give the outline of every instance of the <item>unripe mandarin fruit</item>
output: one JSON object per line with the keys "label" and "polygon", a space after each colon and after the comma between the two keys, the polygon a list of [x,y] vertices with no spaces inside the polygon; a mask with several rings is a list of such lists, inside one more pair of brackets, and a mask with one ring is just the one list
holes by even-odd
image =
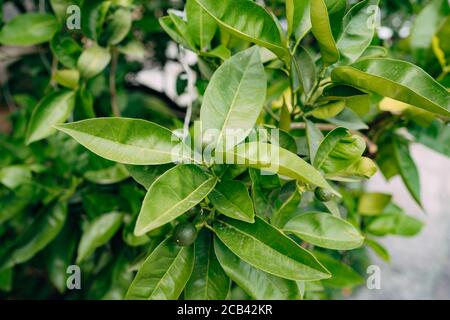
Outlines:
{"label": "unripe mandarin fruit", "polygon": [[173,234],[173,238],[176,243],[181,246],[188,246],[192,245],[195,241],[197,236],[197,231],[195,227],[192,223],[184,222],[182,222],[177,225],[174,230]]}
{"label": "unripe mandarin fruit", "polygon": [[319,201],[326,202],[330,201],[332,199],[333,195],[331,192],[325,189],[318,187],[317,187],[314,192],[315,196]]}

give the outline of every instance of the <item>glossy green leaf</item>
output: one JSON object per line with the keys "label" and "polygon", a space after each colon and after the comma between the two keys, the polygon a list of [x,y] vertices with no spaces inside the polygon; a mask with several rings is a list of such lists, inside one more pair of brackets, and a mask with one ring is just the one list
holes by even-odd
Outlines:
{"label": "glossy green leaf", "polygon": [[81,25],[83,33],[88,37],[94,40],[98,40],[103,25],[108,11],[111,3],[111,1],[97,0],[90,0],[88,1],[83,1],[81,9]]}
{"label": "glossy green leaf", "polygon": [[120,8],[115,11],[111,17],[111,21],[106,30],[107,35],[108,39],[108,43],[111,45],[117,45],[122,42],[131,30],[132,22],[132,15],[129,9],[124,8]]}
{"label": "glossy green leaf", "polygon": [[413,105],[431,112],[446,116],[450,116],[450,93],[430,76],[418,67],[406,62],[396,60],[377,58],[365,59],[355,63],[350,66],[340,67],[333,70],[332,75],[333,81],[349,85]]}
{"label": "glossy green leaf", "polygon": [[28,127],[26,140],[27,144],[40,140],[45,139],[56,131],[54,126],[65,122],[73,110],[75,103],[75,92],[71,91],[57,91],[48,95],[42,99],[33,111]]}
{"label": "glossy green leaf", "polygon": [[305,120],[306,126],[306,134],[308,147],[310,158],[310,162],[314,164],[315,157],[317,153],[317,151],[324,137],[322,133],[317,127],[314,123],[308,120]]}
{"label": "glossy green leaf", "polygon": [[214,245],[215,253],[222,267],[230,278],[235,282],[249,295],[253,298],[259,300],[286,300],[298,298],[299,293],[294,281],[284,279],[274,276],[250,265],[242,260],[225,246],[216,236],[214,239]]}
{"label": "glossy green leaf", "polygon": [[347,11],[347,0],[324,0],[327,8],[329,17],[332,34],[335,40],[339,35],[342,31],[344,18]]}
{"label": "glossy green leaf", "polygon": [[213,227],[216,234],[221,241],[236,255],[251,265],[266,272],[286,279],[295,280],[314,280],[325,279],[329,277],[327,270],[318,263],[314,256],[287,237],[281,232],[260,218],[256,217],[255,223],[251,224],[227,218],[219,219],[214,222]]}
{"label": "glossy green leaf", "polygon": [[327,286],[334,288],[352,288],[360,285],[364,283],[364,278],[349,266],[345,264],[340,261],[333,258],[328,255],[321,252],[314,252],[314,253],[320,262],[329,270],[332,275],[332,277],[328,279],[322,280],[322,283]]}
{"label": "glossy green leaf", "polygon": [[215,146],[219,150],[232,148],[236,144],[241,142],[249,133],[254,126],[263,106],[265,99],[267,83],[264,68],[261,62],[259,48],[255,46],[237,54],[225,62],[213,75],[204,96],[201,111],[200,119],[202,127],[203,137],[204,143],[211,146]]}
{"label": "glossy green leaf", "polygon": [[184,298],[188,300],[223,300],[227,297],[230,287],[230,280],[220,264],[216,256],[212,234],[209,230],[203,229],[199,234],[195,244],[195,259],[193,272],[186,286],[184,293]]}
{"label": "glossy green leaf", "polygon": [[331,187],[317,170],[295,154],[275,145],[255,142],[244,144],[238,146],[233,150],[226,151],[226,153],[216,152],[216,162],[222,162],[234,164],[242,164],[252,168],[261,169],[265,171],[274,173],[325,188],[330,189]]}
{"label": "glossy green leaf", "polygon": [[312,0],[311,5],[311,14],[312,32],[314,36],[317,40],[319,44],[323,60],[325,65],[329,65],[333,64],[338,61],[340,56],[335,40],[333,36],[331,23],[329,17],[327,6],[324,0]]}
{"label": "glossy green leaf", "polygon": [[39,252],[55,239],[63,227],[67,216],[67,204],[65,203],[59,202],[45,209],[41,214],[36,217],[34,221],[16,240],[7,255],[6,260],[2,261],[0,259],[0,270],[19,264],[23,263],[34,257]]}
{"label": "glossy green leaf", "polygon": [[207,196],[216,209],[221,213],[229,217],[243,221],[253,223],[255,214],[252,201],[248,192],[247,188],[243,182],[230,180],[218,183],[213,191]]}
{"label": "glossy green leaf", "polygon": [[364,238],[356,228],[348,222],[327,213],[317,212],[310,212],[296,216],[287,222],[283,229],[286,233],[290,233],[295,235],[307,242],[320,247],[337,250],[351,250],[359,247],[364,243]]}
{"label": "glossy green leaf", "polygon": [[208,176],[198,167],[194,165],[180,165],[169,170],[157,179],[149,189],[145,198],[136,224],[135,235],[142,235],[163,225],[172,221],[202,201],[213,189],[217,182],[217,178]]}
{"label": "glossy green leaf", "polygon": [[44,43],[50,41],[58,29],[58,21],[53,15],[37,13],[25,13],[17,16],[7,23],[0,31],[0,44],[15,46],[29,46]]}
{"label": "glossy green leaf", "polygon": [[379,14],[378,3],[379,5],[379,0],[366,0],[356,4],[345,16],[343,22],[343,30],[340,36],[337,40],[337,47],[341,55],[341,60],[346,63],[351,63],[357,60],[365,51],[371,43],[375,33],[377,18],[377,14]]}
{"label": "glossy green leaf", "polygon": [[114,235],[120,227],[122,223],[123,218],[123,214],[115,212],[104,214],[89,223],[83,233],[78,247],[77,258],[77,263],[81,263],[87,258],[99,247],[107,243]]}
{"label": "glossy green leaf", "polygon": [[321,100],[333,101],[334,100],[345,100],[353,98],[359,96],[367,96],[368,94],[357,89],[353,87],[344,85],[332,85],[325,87],[322,94]]}
{"label": "glossy green leaf", "polygon": [[67,68],[72,69],[76,68],[77,62],[82,51],[81,46],[71,37],[67,35],[57,34],[52,38],[50,43],[50,47],[57,60]]}
{"label": "glossy green leaf", "polygon": [[297,43],[299,43],[311,29],[311,0],[286,0],[286,13],[288,24],[288,36],[293,35],[295,38]]}
{"label": "glossy green leaf", "polygon": [[187,28],[190,35],[197,47],[202,51],[209,46],[215,34],[217,29],[217,25],[214,19],[194,0],[187,0],[185,9],[188,22]]}
{"label": "glossy green leaf", "polygon": [[336,116],[343,111],[346,105],[345,101],[335,101],[337,102],[332,102],[322,106],[317,107],[311,111],[311,115],[318,119],[327,119],[332,118]]}
{"label": "glossy green leaf", "polygon": [[368,179],[372,177],[377,173],[378,169],[377,165],[375,163],[372,159],[366,157],[362,157],[351,165],[343,170],[327,175],[326,174],[327,179],[338,181],[349,182],[358,181],[362,179]]}
{"label": "glossy green leaf", "polygon": [[148,257],[143,263],[129,288],[125,298],[129,300],[175,300],[179,297],[190,277],[192,273],[194,265],[194,246],[183,247],[177,246],[173,240],[169,238],[160,244]]}
{"label": "glossy green leaf", "polygon": [[348,167],[360,159],[366,147],[365,142],[360,136],[352,135],[346,128],[336,128],[327,135],[320,145],[314,161],[314,167],[327,173],[331,173],[338,172]]}
{"label": "glossy green leaf", "polygon": [[408,143],[400,140],[395,140],[393,144],[394,148],[394,158],[398,169],[404,183],[411,195],[417,203],[421,206],[421,197],[420,178],[418,170],[416,165],[412,157],[410,152]]}
{"label": "glossy green leaf", "polygon": [[174,149],[179,144],[178,140],[172,137],[172,133],[167,129],[156,124],[144,120],[123,118],[95,118],[58,126],[57,128],[69,135],[89,150],[106,159],[120,163],[138,165],[152,165],[169,163],[178,159],[172,154]]}
{"label": "glossy green leaf", "polygon": [[77,67],[82,77],[88,79],[94,77],[102,72],[107,66],[111,60],[111,56],[110,52],[106,49],[96,45],[87,49],[82,52],[77,63]]}
{"label": "glossy green leaf", "polygon": [[[260,45],[269,49],[281,57],[285,56],[287,52],[285,45],[283,44],[281,34],[275,21],[271,15],[261,6],[250,0],[224,0],[220,1],[210,0],[195,0],[220,26],[235,36],[244,40]],[[239,12],[238,16],[235,12]]]}

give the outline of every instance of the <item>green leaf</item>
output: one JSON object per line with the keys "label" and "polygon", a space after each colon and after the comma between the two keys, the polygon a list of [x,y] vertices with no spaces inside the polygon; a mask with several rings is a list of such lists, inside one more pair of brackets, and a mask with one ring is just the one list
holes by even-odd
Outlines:
{"label": "green leaf", "polygon": [[106,32],[108,40],[108,44],[113,45],[117,45],[122,42],[131,30],[132,22],[132,15],[129,9],[120,8],[115,11],[111,17],[111,20],[107,27]]}
{"label": "green leaf", "polygon": [[96,45],[87,49],[82,52],[77,63],[77,67],[80,72],[82,77],[86,79],[89,79],[99,74],[107,67],[111,60],[111,56],[110,52],[106,49]]}
{"label": "green leaf", "polygon": [[351,250],[359,247],[364,243],[364,238],[356,228],[345,220],[336,217],[327,213],[317,212],[309,212],[297,216],[288,221],[283,230],[287,233],[293,234],[307,242],[320,247],[337,250]]}
{"label": "green leaf", "polygon": [[348,182],[359,181],[362,179],[368,179],[374,176],[377,172],[378,168],[374,161],[366,157],[362,157],[354,163],[349,167],[341,171],[328,175],[326,175],[327,179],[338,181]]}
{"label": "green leaf", "polygon": [[77,257],[77,264],[81,263],[89,257],[99,247],[107,243],[111,239],[121,226],[123,219],[123,214],[115,212],[111,212],[113,213],[104,214],[89,223],[83,232],[78,248]]}
{"label": "green leaf", "polygon": [[97,170],[86,171],[84,174],[84,178],[91,182],[98,184],[104,185],[113,184],[120,182],[130,177],[129,173],[125,166],[121,164],[115,164],[111,166],[103,169]]}
{"label": "green leaf", "polygon": [[198,48],[202,51],[209,47],[212,40],[215,34],[217,29],[217,25],[214,19],[194,0],[187,0],[185,9],[188,22],[187,27],[189,33],[194,42]]}
{"label": "green leaf", "polygon": [[288,36],[294,35],[297,44],[299,43],[311,29],[311,0],[286,0],[286,14],[288,22]]}
{"label": "green leaf", "polygon": [[88,37],[94,40],[98,40],[103,25],[108,11],[111,3],[111,1],[97,0],[90,0],[88,1],[83,1],[81,9],[81,24],[83,33]]}
{"label": "green leaf", "polygon": [[286,279],[295,280],[315,280],[324,279],[329,277],[327,270],[316,260],[314,256],[287,237],[281,232],[257,216],[254,224],[250,224],[227,218],[220,218],[214,222],[213,227],[216,234],[223,243],[236,255],[251,265],[266,272]]}
{"label": "green leaf", "polygon": [[317,74],[315,63],[313,58],[308,51],[304,47],[300,47],[297,52],[294,56],[292,60],[292,65],[291,69],[293,74],[294,82],[293,88],[295,92],[300,88],[304,93],[308,94],[313,88],[316,82]]}
{"label": "green leaf", "polygon": [[284,184],[282,188],[278,200],[282,201],[281,205],[279,206],[270,219],[271,224],[276,227],[281,228],[284,226],[298,207],[301,201],[301,195],[298,189],[296,181],[291,181]]}
{"label": "green leaf", "polygon": [[[187,31],[187,27],[186,22],[174,15],[169,16],[160,17],[159,22],[162,28],[173,40],[181,45],[186,48],[193,49],[193,47],[189,39],[186,38],[188,35],[179,31],[179,27],[182,27],[182,31]],[[178,22],[175,24],[174,20]]]}
{"label": "green leaf", "polygon": [[252,168],[261,169],[265,171],[274,173],[327,189],[331,189],[331,187],[317,170],[295,154],[278,146],[270,144],[254,142],[238,145],[234,150],[229,150],[224,153],[216,151],[216,163],[225,161],[225,163],[236,164],[242,164]]}
{"label": "green leaf", "polygon": [[204,96],[201,111],[200,119],[202,127],[203,139],[207,145],[214,146],[219,150],[223,148],[228,149],[241,142],[249,133],[254,126],[263,106],[265,99],[267,85],[265,72],[261,61],[259,48],[255,46],[237,54],[221,65],[214,74],[209,84]]}
{"label": "green leaf", "polygon": [[401,236],[410,237],[417,235],[421,230],[424,224],[419,220],[411,216],[401,213],[384,213],[373,218],[368,221],[365,227],[365,231],[376,236],[397,235]]}
{"label": "green leaf", "polygon": [[[271,15],[261,6],[250,0],[224,0],[220,1],[210,0],[195,0],[222,28],[239,38],[259,45],[268,48],[282,58],[287,54],[287,50],[282,40],[281,34],[275,21]],[[235,12],[239,12],[238,16]]]}
{"label": "green leaf", "polygon": [[327,173],[333,173],[338,172],[348,167],[360,159],[366,147],[364,139],[357,135],[352,135],[346,128],[336,128],[327,135],[320,145],[314,161],[314,167]]}
{"label": "green leaf", "polygon": [[0,261],[0,270],[14,266],[14,265],[23,263],[34,257],[39,252],[55,239],[63,227],[67,216],[67,204],[59,202],[49,207],[45,208],[43,212],[35,218],[34,222],[19,236],[8,253],[5,261]]}
{"label": "green leaf", "polygon": [[351,65],[334,69],[331,76],[334,82],[346,84],[406,103],[440,115],[450,116],[450,93],[430,76],[418,67],[406,62],[395,60],[379,58],[371,58],[362,60]]}
{"label": "green leaf", "polygon": [[8,292],[12,290],[13,280],[13,268],[8,268],[10,269],[7,269],[0,271],[0,291],[4,291]]}
{"label": "green leaf", "polygon": [[2,224],[10,219],[23,212],[26,208],[32,201],[34,188],[30,183],[26,185],[22,186],[15,190],[9,192],[4,195],[0,196],[0,224]]}
{"label": "green leaf", "polygon": [[379,0],[366,0],[356,4],[346,15],[343,22],[343,30],[337,41],[337,46],[341,55],[341,60],[346,63],[351,63],[357,60],[365,51],[371,43],[375,33],[377,18],[377,14],[379,14],[378,3],[379,5]]}
{"label": "green leaf", "polygon": [[220,264],[215,254],[212,233],[208,230],[204,229],[200,232],[195,244],[195,260],[193,272],[186,286],[184,293],[184,299],[191,300],[223,300],[227,297],[230,287],[230,280]]}
{"label": "green leaf", "polygon": [[55,132],[54,126],[65,122],[73,110],[75,103],[75,91],[57,91],[48,95],[42,99],[33,111],[28,127],[26,142],[27,144],[44,139],[51,135]]}
{"label": "green leaf", "polygon": [[149,189],[155,180],[165,172],[170,169],[175,165],[171,164],[166,164],[165,165],[139,166],[127,165],[126,168],[133,179],[140,184],[146,189]]}
{"label": "green leaf", "polygon": [[72,69],[76,68],[78,59],[81,54],[82,50],[81,46],[70,36],[60,34],[56,34],[52,39],[50,43],[50,47],[53,53],[59,62],[67,68]]}
{"label": "green leaf", "polygon": [[48,253],[46,254],[48,275],[49,279],[53,285],[60,293],[64,293],[67,288],[66,280],[69,275],[67,273],[67,268],[74,263],[74,258],[79,238],[79,232],[73,230],[73,220],[71,221],[69,216],[62,230],[54,241],[50,245],[48,249]]}
{"label": "green leaf", "polygon": [[324,0],[312,0],[311,5],[311,12],[312,32],[314,36],[318,41],[323,60],[326,66],[333,64],[338,61],[340,56],[335,40],[333,36],[331,24],[328,11],[327,6]]}
{"label": "green leaf", "polygon": [[58,84],[64,87],[71,89],[77,89],[79,82],[80,78],[80,74],[78,70],[70,69],[66,69],[64,70],[58,70],[54,73],[53,78]]}
{"label": "green leaf", "polygon": [[58,29],[58,21],[53,15],[37,13],[25,13],[27,14],[22,14],[15,17],[4,26],[0,31],[0,44],[4,45],[19,46],[29,46],[44,43],[50,41]]}
{"label": "green leaf", "polygon": [[216,237],[214,237],[214,247],[216,256],[227,275],[243,289],[248,295],[257,300],[286,300],[298,298],[299,293],[294,281],[292,281],[280,278],[265,272],[250,265],[242,260],[231,251]]}
{"label": "green leaf", "polygon": [[347,0],[325,0],[325,4],[326,4],[332,32],[334,39],[337,39],[339,35],[342,31],[344,17],[346,13],[347,9]]}
{"label": "green leaf", "polygon": [[365,216],[372,216],[376,215],[381,214],[386,207],[392,200],[392,196],[390,194],[380,193],[364,193],[359,197],[358,208],[358,213]]}
{"label": "green leaf", "polygon": [[450,5],[447,0],[431,0],[417,16],[413,24],[409,43],[412,50],[417,59],[422,60],[426,58],[426,54],[430,51],[433,37],[439,30],[443,23],[450,13]]}
{"label": "green leaf", "polygon": [[335,259],[326,254],[319,252],[315,251],[314,253],[320,262],[329,270],[332,275],[332,277],[328,279],[322,280],[322,283],[327,286],[334,288],[352,288],[360,285],[364,283],[364,278],[357,273],[350,267]]}
{"label": "green leaf", "polygon": [[179,297],[190,277],[192,273],[194,265],[194,246],[183,247],[177,246],[173,240],[169,238],[163,242],[149,255],[140,268],[127,293],[125,298],[129,300],[175,300]]}
{"label": "green leaf", "polygon": [[15,189],[24,184],[31,182],[32,176],[31,171],[29,167],[24,165],[13,165],[11,166],[6,166],[0,169],[0,183],[9,188],[10,189]]}
{"label": "green leaf", "polygon": [[370,239],[365,239],[365,243],[381,258],[387,262],[390,262],[391,259],[388,250],[378,242],[374,240]]}
{"label": "green leaf", "polygon": [[416,141],[450,158],[450,125],[443,122],[443,121],[436,119],[430,125],[426,127],[422,127],[416,124],[412,124],[408,127],[408,131],[414,136]]}
{"label": "green leaf", "polygon": [[[334,118],[332,118],[326,119],[326,121],[333,124],[337,126],[344,127],[350,130],[366,130],[369,128],[368,127],[354,111],[349,108],[345,108],[343,111]],[[347,105],[349,100],[347,100]]]}
{"label": "green leaf", "polygon": [[243,221],[253,223],[255,214],[252,201],[248,192],[247,188],[243,182],[230,180],[218,183],[213,191],[207,196],[216,209],[221,213],[229,217]]}
{"label": "green leaf", "polygon": [[325,105],[314,108],[311,112],[312,116],[318,119],[327,119],[335,117],[343,111],[346,105],[346,102],[341,100],[341,101],[332,102]]}
{"label": "green leaf", "polygon": [[420,178],[418,170],[409,150],[409,146],[407,142],[397,139],[393,141],[394,151],[394,158],[398,169],[404,183],[411,195],[420,207],[422,206],[421,201]]}
{"label": "green leaf", "polygon": [[65,21],[67,15],[67,11],[68,7],[76,3],[73,2],[75,1],[67,0],[50,0],[50,3],[53,10],[59,21],[62,23]]}
{"label": "green leaf", "polygon": [[163,225],[172,221],[199,203],[210,193],[217,183],[217,178],[208,176],[198,167],[194,165],[180,165],[169,170],[157,179],[149,189],[145,198],[136,224],[135,235],[140,236]]}
{"label": "green leaf", "polygon": [[322,133],[317,127],[314,123],[308,120],[305,120],[306,126],[306,134],[308,147],[310,158],[310,162],[314,164],[315,157],[317,153],[317,151],[324,137]]}
{"label": "green leaf", "polygon": [[85,147],[91,151],[102,157],[112,161],[126,164],[141,165],[150,165],[163,164],[173,162],[177,159],[173,153],[180,141],[172,137],[172,132],[165,128],[153,123],[144,120],[123,118],[95,118],[58,126],[57,129],[69,135]]}

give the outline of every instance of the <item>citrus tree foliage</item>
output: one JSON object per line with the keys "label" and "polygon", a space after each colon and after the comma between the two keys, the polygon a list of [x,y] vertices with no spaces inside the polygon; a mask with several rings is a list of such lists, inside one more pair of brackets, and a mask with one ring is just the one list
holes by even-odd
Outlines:
{"label": "citrus tree foliage", "polygon": [[[387,180],[399,175],[416,203],[422,207],[420,176],[409,149],[415,141],[449,156],[450,77],[449,14],[448,1],[432,0],[420,6],[389,1],[363,0],[351,5],[345,0],[297,0],[275,1],[230,0],[190,0],[180,2],[156,1],[110,0],[52,0],[41,10],[25,7],[18,1],[4,1],[4,5],[15,6],[19,14],[1,23],[0,42],[3,48],[20,47],[25,54],[9,62],[1,102],[11,109],[0,139],[0,296],[8,298],[135,299],[313,299],[332,298],[364,284],[369,250],[389,261],[389,252],[376,239],[387,235],[414,236],[422,229],[422,222],[404,212],[387,193],[365,192],[364,183],[380,170]],[[129,76],[143,68],[144,61],[163,66],[175,57],[166,55],[168,44],[177,43],[181,64],[197,77],[179,76],[176,87],[177,94],[197,92],[197,98],[187,111],[162,93],[136,86]],[[376,36],[380,20],[380,4],[386,18],[390,14],[417,15],[407,43],[399,39],[387,44]],[[67,290],[68,267],[75,264],[81,268],[81,290]],[[197,57],[188,67],[183,59],[189,50]]]}

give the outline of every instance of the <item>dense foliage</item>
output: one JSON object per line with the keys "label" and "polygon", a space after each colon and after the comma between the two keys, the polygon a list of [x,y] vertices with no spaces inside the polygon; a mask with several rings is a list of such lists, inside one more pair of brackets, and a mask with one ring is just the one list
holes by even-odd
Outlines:
{"label": "dense foliage", "polygon": [[[404,212],[387,193],[366,192],[363,184],[379,170],[387,180],[399,175],[415,201],[422,206],[419,173],[410,152],[411,143],[421,143],[449,157],[450,75],[450,6],[447,0],[416,1],[276,0],[191,0],[185,1],[93,0],[52,0],[41,7],[42,1],[0,1],[5,10],[0,25],[1,112],[6,117],[0,124],[0,298],[26,298],[103,299],[325,299],[350,295],[352,289],[365,284],[370,250],[389,262],[389,252],[376,239],[388,235],[413,236],[421,231],[422,222]],[[172,86],[159,91],[140,85],[135,75],[144,68],[163,68],[176,62],[179,72]],[[73,264],[81,269],[81,289],[68,290]],[[383,28],[393,33],[383,38]]]}

